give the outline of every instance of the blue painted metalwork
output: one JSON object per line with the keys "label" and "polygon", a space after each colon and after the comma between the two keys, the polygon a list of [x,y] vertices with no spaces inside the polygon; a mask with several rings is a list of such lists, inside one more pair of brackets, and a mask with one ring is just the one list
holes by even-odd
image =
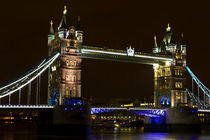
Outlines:
{"label": "blue painted metalwork", "polygon": [[166,111],[162,109],[151,109],[135,108],[91,108],[91,114],[94,114],[107,112],[118,111],[122,110],[129,111],[129,112],[143,115],[151,117],[161,117],[166,115]]}
{"label": "blue painted metalwork", "polygon": [[51,106],[56,105],[56,101],[58,105],[59,104],[59,100],[58,99],[59,95],[58,92],[53,92],[52,94],[52,98],[50,100],[50,105],[53,105]]}
{"label": "blue painted metalwork", "polygon": [[83,105],[83,102],[81,98],[66,98],[65,101],[65,105]]}
{"label": "blue painted metalwork", "polygon": [[169,97],[167,96],[163,96],[161,99],[161,106],[164,107],[170,107],[171,105],[171,101]]}

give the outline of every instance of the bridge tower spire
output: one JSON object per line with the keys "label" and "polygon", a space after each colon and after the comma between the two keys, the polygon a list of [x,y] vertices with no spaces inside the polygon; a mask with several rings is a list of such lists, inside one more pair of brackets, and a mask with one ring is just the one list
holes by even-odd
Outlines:
{"label": "bridge tower spire", "polygon": [[163,39],[163,43],[157,49],[156,46],[153,50],[153,54],[154,53],[162,55],[165,55],[172,58],[174,60],[172,61],[167,61],[164,63],[154,64],[154,98],[155,106],[158,107],[176,107],[178,104],[187,103],[186,84],[186,68],[185,70],[186,62],[186,45],[182,43],[180,45],[180,41],[175,41],[172,32],[170,25],[168,23],[168,27],[166,29],[166,33]]}

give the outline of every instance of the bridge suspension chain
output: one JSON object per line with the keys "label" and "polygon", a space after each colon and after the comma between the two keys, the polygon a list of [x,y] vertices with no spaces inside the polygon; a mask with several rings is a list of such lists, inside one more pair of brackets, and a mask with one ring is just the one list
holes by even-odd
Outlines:
{"label": "bridge suspension chain", "polygon": [[[210,104],[209,102],[210,96],[210,92],[208,88],[195,76],[189,68],[187,65],[186,68],[192,78],[192,88],[191,92],[188,88],[187,90],[186,88],[188,96],[193,100],[196,104],[197,105],[201,108],[210,108]],[[195,93],[196,91],[195,89],[194,91],[194,82],[195,82],[198,88],[197,90],[197,97]],[[200,92],[200,88],[201,90],[203,92]],[[202,98],[203,96],[203,100]]]}
{"label": "bridge suspension chain", "polygon": [[41,79],[41,75],[55,60],[59,57],[60,53],[58,53],[51,58],[47,60],[46,59],[43,61],[37,66],[32,70],[31,70],[26,74],[22,77],[13,82],[6,85],[0,88],[0,99],[7,96],[9,97],[9,104],[11,104],[11,95],[17,91],[19,91],[18,100],[18,104],[21,104],[21,95],[22,97],[21,89],[28,85],[28,91],[27,104],[31,104],[31,85],[32,81],[34,81],[37,77],[38,84],[37,82],[37,87],[36,91],[38,91],[36,95],[36,99],[39,99],[35,101],[36,104],[40,103],[40,89]]}

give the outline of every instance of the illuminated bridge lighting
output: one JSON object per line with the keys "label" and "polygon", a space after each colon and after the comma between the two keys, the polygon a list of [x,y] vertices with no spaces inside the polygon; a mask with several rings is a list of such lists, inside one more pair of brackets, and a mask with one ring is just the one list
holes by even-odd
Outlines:
{"label": "illuminated bridge lighting", "polygon": [[139,114],[151,117],[165,116],[166,114],[166,110],[164,109],[156,109],[140,108],[108,108],[102,107],[100,108],[91,108],[91,114],[94,114],[107,112],[116,111],[123,110],[138,114]]}
{"label": "illuminated bridge lighting", "polygon": [[40,65],[41,67],[42,65],[46,60],[45,58],[37,67],[37,69],[33,71],[19,79],[13,82],[11,82],[11,83],[4,86],[0,88],[0,90],[4,89],[12,85],[13,85],[18,82],[25,79],[29,76],[36,72],[36,71],[40,69]]}
{"label": "illuminated bridge lighting", "polygon": [[[198,84],[198,86],[202,87],[203,86],[207,91],[210,92],[210,90],[193,73],[187,65],[186,68],[193,79],[194,79],[195,82]],[[199,85],[200,83],[201,85]],[[201,85],[203,85],[201,86]]]}
{"label": "illuminated bridge lighting", "polygon": [[50,108],[54,108],[54,106],[46,105],[0,105],[0,108],[32,108],[30,109],[35,108],[42,108],[46,109]]}
{"label": "illuminated bridge lighting", "polygon": [[198,112],[210,112],[210,109],[198,109]]}
{"label": "illuminated bridge lighting", "polygon": [[33,71],[33,73],[36,71],[41,70],[39,69],[44,68],[34,76],[28,81],[24,84],[7,93],[2,95],[0,95],[0,99],[11,94],[12,94],[22,88],[29,84],[31,82],[44,72],[58,57],[60,54],[61,53],[57,53],[56,55],[52,57],[52,58],[42,65]]}
{"label": "illuminated bridge lighting", "polygon": [[[81,52],[82,50],[82,54],[89,53],[87,52],[94,53],[98,53],[105,54],[114,55],[127,56],[127,54],[125,51],[125,53],[115,52],[101,50],[87,49],[82,49]],[[151,56],[141,55],[136,54],[133,56],[132,57],[136,57],[145,58],[154,59],[168,61],[172,61],[173,59],[172,58],[168,58],[155,56]],[[129,57],[130,57],[132,56],[128,56]]]}

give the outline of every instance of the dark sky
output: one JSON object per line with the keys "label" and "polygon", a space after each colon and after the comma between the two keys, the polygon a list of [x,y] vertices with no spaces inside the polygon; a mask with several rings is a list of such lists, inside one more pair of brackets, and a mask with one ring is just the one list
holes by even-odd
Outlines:
{"label": "dark sky", "polygon": [[[105,46],[116,49],[125,49],[126,46],[131,45],[138,51],[147,52],[152,52],[153,43],[153,36],[157,34],[157,40],[160,43],[164,35],[167,24],[170,23],[174,34],[179,34],[184,33],[184,37],[187,44],[187,64],[202,82],[208,87],[210,82],[209,68],[210,60],[210,7],[208,1],[188,1],[178,0],[174,1],[140,0],[131,0],[127,1],[117,0],[40,0],[33,1],[22,0],[18,1],[7,1],[1,2],[0,9],[0,61],[1,65],[0,74],[0,85],[3,85],[24,73],[38,63],[47,56],[48,47],[47,46],[47,37],[50,25],[49,23],[52,18],[54,22],[54,27],[58,25],[62,16],[63,6],[67,5],[71,23],[75,24],[77,16],[81,16],[81,21],[84,31],[84,44],[96,46]],[[86,96],[104,99],[109,97],[118,98],[136,98],[141,100],[145,97],[148,98],[153,95],[153,70],[151,66],[103,61],[84,60],[82,76],[83,80],[82,94]]]}

